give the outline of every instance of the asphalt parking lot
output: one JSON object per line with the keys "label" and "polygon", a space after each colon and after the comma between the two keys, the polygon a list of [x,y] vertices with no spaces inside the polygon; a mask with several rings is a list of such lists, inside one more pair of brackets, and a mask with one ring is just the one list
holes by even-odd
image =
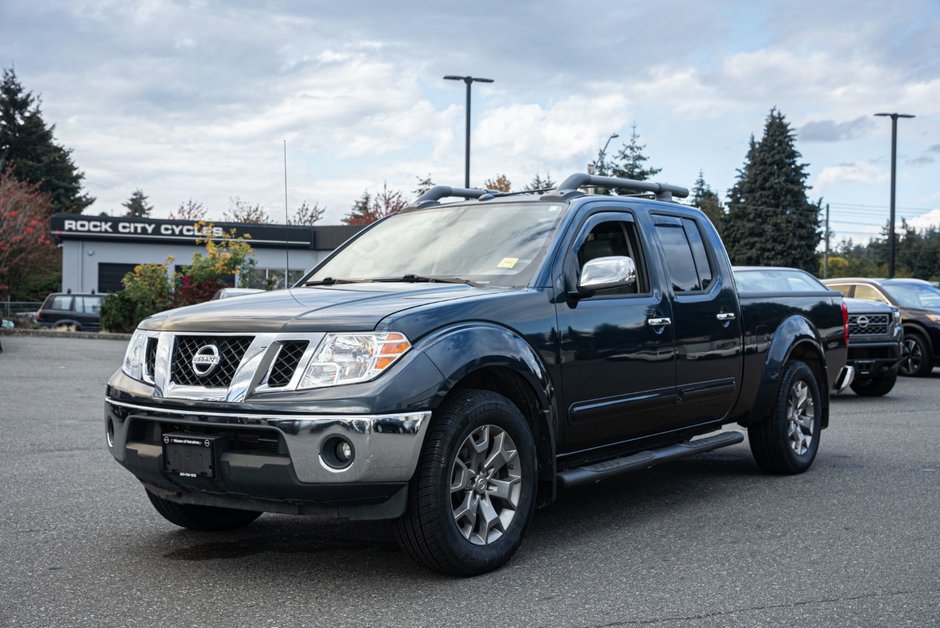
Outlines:
{"label": "asphalt parking lot", "polygon": [[0,372],[0,626],[199,626],[400,625],[613,626],[643,624],[679,626],[858,626],[940,626],[940,370],[927,379],[903,379],[887,398],[863,400],[850,393],[836,399],[814,468],[799,477],[772,477],[757,470],[746,443],[565,494],[552,508],[538,512],[518,556],[499,572],[465,580],[444,578],[418,568],[398,549],[388,525],[322,523],[299,517],[267,514],[246,530],[216,534],[188,532],[174,527],[155,514],[136,480],[111,459],[105,445],[102,396],[108,375],[120,364],[124,341],[4,336]]}

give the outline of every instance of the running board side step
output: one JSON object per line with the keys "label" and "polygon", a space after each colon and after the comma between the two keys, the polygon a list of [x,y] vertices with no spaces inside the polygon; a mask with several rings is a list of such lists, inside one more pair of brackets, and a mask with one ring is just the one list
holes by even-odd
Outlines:
{"label": "running board side step", "polygon": [[722,432],[708,437],[640,452],[623,457],[562,471],[557,474],[558,488],[569,488],[583,484],[596,482],[616,476],[629,471],[644,469],[666,462],[740,443],[745,439],[741,432],[732,432]]}

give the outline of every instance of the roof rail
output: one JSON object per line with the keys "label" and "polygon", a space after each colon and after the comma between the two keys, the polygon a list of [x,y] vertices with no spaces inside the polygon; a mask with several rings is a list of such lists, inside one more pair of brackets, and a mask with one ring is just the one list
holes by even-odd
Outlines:
{"label": "roof rail", "polygon": [[435,186],[420,196],[416,200],[411,206],[413,208],[421,208],[437,204],[441,199],[449,197],[458,197],[466,199],[472,199],[479,198],[487,194],[491,194],[498,193],[492,190],[476,189],[459,188],[447,186]]}
{"label": "roof rail", "polygon": [[575,173],[566,178],[556,189],[542,196],[542,200],[566,200],[573,196],[582,194],[577,188],[588,186],[617,190],[626,190],[655,193],[657,200],[672,201],[673,195],[682,198],[688,197],[690,191],[684,187],[667,184],[613,177],[598,176],[584,173]]}

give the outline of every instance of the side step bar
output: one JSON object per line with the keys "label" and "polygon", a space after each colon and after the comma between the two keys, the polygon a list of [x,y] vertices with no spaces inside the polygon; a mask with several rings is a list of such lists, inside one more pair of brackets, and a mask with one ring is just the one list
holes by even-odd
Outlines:
{"label": "side step bar", "polygon": [[559,472],[557,476],[559,488],[569,488],[610,478],[625,472],[648,468],[666,462],[740,443],[745,439],[741,432],[722,432],[705,438],[667,446],[581,467],[574,468]]}

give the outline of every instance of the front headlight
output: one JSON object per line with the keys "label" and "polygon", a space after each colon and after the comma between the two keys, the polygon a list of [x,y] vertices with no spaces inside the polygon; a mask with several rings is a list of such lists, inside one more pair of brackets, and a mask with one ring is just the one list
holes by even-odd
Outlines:
{"label": "front headlight", "polygon": [[140,330],[136,330],[132,336],[127,348],[122,366],[122,370],[125,374],[134,379],[139,381],[143,381],[143,369],[146,334]]}
{"label": "front headlight", "polygon": [[403,334],[396,332],[373,333],[327,334],[317,349],[301,378],[298,389],[308,389],[361,382],[372,380],[389,367],[411,348],[411,344]]}
{"label": "front headlight", "polygon": [[893,312],[893,319],[895,323],[900,322],[901,318],[901,315],[899,310],[895,309]]}

